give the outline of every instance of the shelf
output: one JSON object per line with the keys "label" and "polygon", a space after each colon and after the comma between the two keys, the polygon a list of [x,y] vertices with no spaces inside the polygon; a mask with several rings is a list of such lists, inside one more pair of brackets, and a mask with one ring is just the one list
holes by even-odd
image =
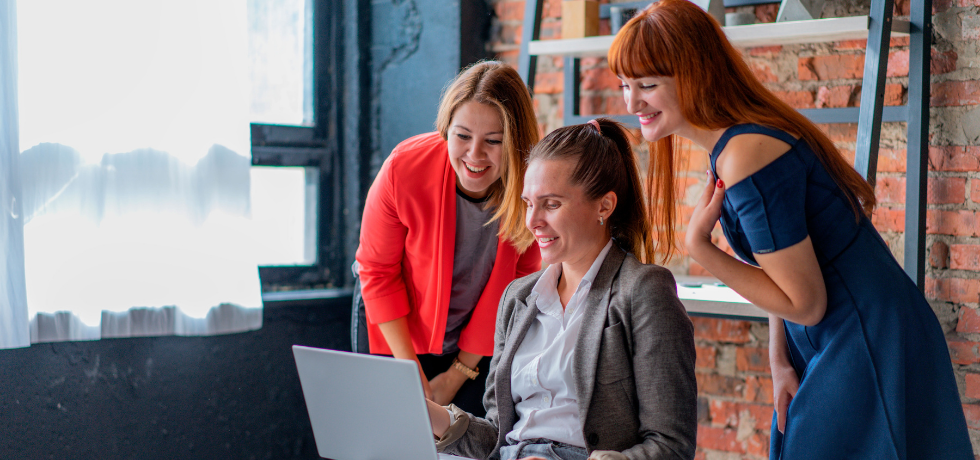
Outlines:
{"label": "shelf", "polygon": [[[747,47],[809,43],[821,43],[845,40],[867,39],[870,20],[868,16],[853,16],[855,17],[834,18],[722,27],[732,44],[738,47]],[[528,54],[537,56],[556,55],[575,57],[605,57],[615,37],[608,35],[575,39],[547,40],[531,41],[528,45]],[[892,36],[908,36],[910,31],[909,21],[894,20],[892,26]]]}
{"label": "shelf", "polygon": [[768,317],[767,313],[749,302],[736,293],[732,289],[720,284],[717,279],[706,277],[676,276],[678,296],[690,315],[697,316],[722,317],[732,319],[741,319],[757,321],[766,321]]}

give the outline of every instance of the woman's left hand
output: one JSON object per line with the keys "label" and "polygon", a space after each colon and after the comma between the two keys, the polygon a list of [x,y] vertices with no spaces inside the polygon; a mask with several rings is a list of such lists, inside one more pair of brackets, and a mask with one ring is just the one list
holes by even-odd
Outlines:
{"label": "woman's left hand", "polygon": [[705,244],[712,245],[711,238],[711,233],[721,216],[721,210],[725,192],[725,185],[720,179],[716,180],[713,174],[707,171],[708,181],[707,186],[693,211],[686,233],[685,244],[689,253],[695,248]]}

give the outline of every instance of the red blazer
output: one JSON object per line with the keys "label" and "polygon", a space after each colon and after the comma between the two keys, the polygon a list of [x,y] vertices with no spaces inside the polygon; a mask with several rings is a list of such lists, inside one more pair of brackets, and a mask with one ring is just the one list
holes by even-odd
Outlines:
{"label": "red blazer", "polygon": [[[368,193],[362,220],[359,246],[356,257],[368,325],[369,344],[371,353],[392,354],[377,324],[407,316],[412,341],[416,354],[441,354],[445,332],[451,290],[456,222],[456,175],[449,162],[447,144],[437,132],[411,137],[396,146],[381,168]],[[457,345],[464,351],[485,356],[492,356],[495,321],[501,295],[510,281],[540,270],[541,260],[536,242],[521,255],[510,243],[498,238],[497,253],[489,279],[468,323],[462,331]]]}

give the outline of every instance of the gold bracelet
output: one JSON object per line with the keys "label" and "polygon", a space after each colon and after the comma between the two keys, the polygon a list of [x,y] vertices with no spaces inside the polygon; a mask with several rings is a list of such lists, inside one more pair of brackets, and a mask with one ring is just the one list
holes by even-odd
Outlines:
{"label": "gold bracelet", "polygon": [[472,369],[468,367],[464,364],[457,358],[455,358],[452,365],[455,369],[463,374],[471,380],[475,380],[479,373],[479,368]]}

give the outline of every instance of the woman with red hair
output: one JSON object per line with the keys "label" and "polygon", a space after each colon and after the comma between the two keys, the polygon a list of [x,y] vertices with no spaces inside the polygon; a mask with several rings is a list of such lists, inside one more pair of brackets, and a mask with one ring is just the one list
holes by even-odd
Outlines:
{"label": "woman with red hair", "polygon": [[[675,153],[678,137],[686,138],[711,153],[707,188],[697,205],[686,230],[685,245],[688,254],[717,278],[770,315],[770,362],[773,378],[775,409],[770,442],[770,459],[872,458],[877,459],[974,458],[943,332],[928,302],[896,261],[868,218],[876,203],[873,189],[846,161],[830,140],[810,121],[776,97],[758,81],[713,18],[687,0],[659,0],[628,22],[619,32],[609,52],[609,68],[621,78],[628,110],[638,116],[644,138],[650,142],[648,190],[654,225],[661,233],[659,253],[669,259],[674,245]],[[742,262],[712,244],[710,234],[719,218],[727,240]]]}

